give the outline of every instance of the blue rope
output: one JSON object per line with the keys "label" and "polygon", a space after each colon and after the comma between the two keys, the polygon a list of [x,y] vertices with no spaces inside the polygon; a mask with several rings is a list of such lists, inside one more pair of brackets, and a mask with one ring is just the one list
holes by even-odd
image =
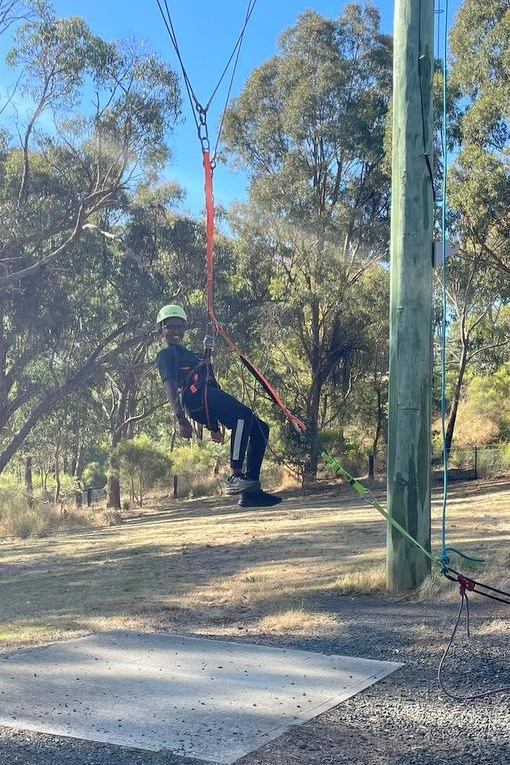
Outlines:
{"label": "blue rope", "polygon": [[446,347],[447,313],[446,266],[447,193],[448,152],[447,143],[447,82],[448,74],[447,63],[448,41],[448,0],[444,0],[443,22],[444,26],[442,66],[442,124],[441,137],[443,156],[443,170],[441,204],[441,255],[442,277],[442,307],[441,340],[441,423],[443,470],[442,511],[441,540],[441,553],[440,558],[444,571],[448,566],[449,562],[448,553],[453,552],[466,560],[478,563],[484,563],[483,559],[469,556],[453,547],[448,547],[446,541],[446,518],[448,494],[448,451],[446,445]]}
{"label": "blue rope", "polygon": [[441,550],[441,560],[444,566],[448,564],[446,541],[446,516],[448,492],[448,451],[446,447],[446,341],[447,317],[446,264],[446,224],[447,202],[447,173],[448,167],[447,144],[447,42],[448,16],[448,0],[445,0],[444,17],[443,15],[444,30],[443,41],[444,39],[442,70],[442,129],[441,134],[443,157],[443,167],[441,213],[441,231],[442,305],[441,342],[441,422],[442,444],[443,473],[442,509]]}

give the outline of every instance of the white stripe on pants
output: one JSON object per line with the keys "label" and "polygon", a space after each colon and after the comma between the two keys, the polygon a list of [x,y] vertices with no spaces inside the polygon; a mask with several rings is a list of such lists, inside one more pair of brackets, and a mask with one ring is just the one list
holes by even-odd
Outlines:
{"label": "white stripe on pants", "polygon": [[238,419],[236,424],[232,452],[232,460],[239,460],[240,456],[240,451],[245,423],[244,419]]}

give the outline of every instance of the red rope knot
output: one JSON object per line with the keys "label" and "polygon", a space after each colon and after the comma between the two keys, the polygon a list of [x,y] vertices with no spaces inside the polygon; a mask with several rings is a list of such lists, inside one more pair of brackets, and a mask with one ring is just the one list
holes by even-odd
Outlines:
{"label": "red rope knot", "polygon": [[463,575],[459,574],[457,580],[461,588],[468,591],[474,591],[476,585],[475,581]]}

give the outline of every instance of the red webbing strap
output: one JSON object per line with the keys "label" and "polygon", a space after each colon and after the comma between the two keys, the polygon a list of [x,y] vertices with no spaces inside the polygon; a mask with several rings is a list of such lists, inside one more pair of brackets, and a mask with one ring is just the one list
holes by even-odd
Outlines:
{"label": "red webbing strap", "polygon": [[213,323],[215,323],[214,310],[214,253],[213,249],[214,243],[214,203],[212,181],[212,168],[209,151],[208,149],[203,149],[203,164],[205,176],[206,225],[206,258],[207,292],[207,312]]}
{"label": "red webbing strap", "polygon": [[214,205],[212,175],[213,175],[209,149],[203,148],[203,164],[205,176],[206,222],[206,271],[207,293],[207,312],[215,331],[219,333],[229,346],[241,359],[243,363],[253,376],[259,381],[273,401],[280,408],[297,432],[303,432],[307,429],[303,422],[290,411],[284,403],[278,393],[264,376],[255,366],[251,360],[242,352],[228,335],[217,319],[214,312]]}

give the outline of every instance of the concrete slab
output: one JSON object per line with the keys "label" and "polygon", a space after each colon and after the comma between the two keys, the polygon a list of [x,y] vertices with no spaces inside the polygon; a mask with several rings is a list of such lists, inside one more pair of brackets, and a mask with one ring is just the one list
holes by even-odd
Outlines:
{"label": "concrete slab", "polygon": [[168,749],[176,754],[227,765],[283,733],[289,726],[299,724],[336,705],[397,669],[401,664],[233,642],[187,637],[117,631],[97,634],[15,654],[0,660],[0,724],[12,728],[30,730],[150,750]]}

